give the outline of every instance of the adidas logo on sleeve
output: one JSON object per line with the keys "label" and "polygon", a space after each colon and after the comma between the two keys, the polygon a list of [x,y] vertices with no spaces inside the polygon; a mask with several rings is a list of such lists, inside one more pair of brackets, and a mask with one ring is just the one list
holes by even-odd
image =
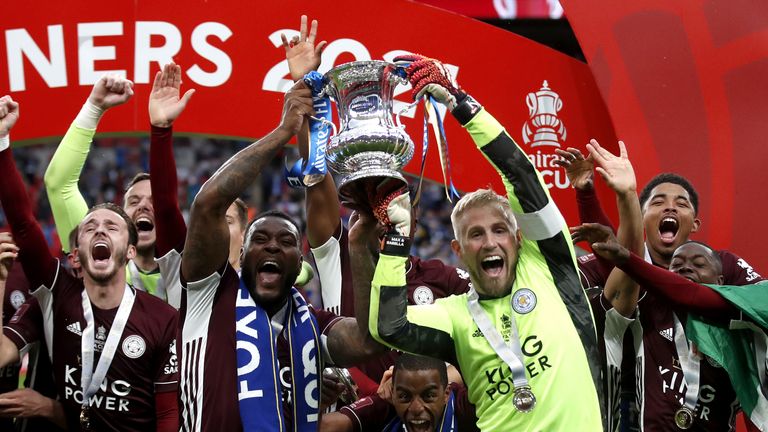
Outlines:
{"label": "adidas logo on sleeve", "polygon": [[66,328],[70,331],[78,335],[78,336],[82,336],[82,331],[80,322],[79,321],[68,325]]}
{"label": "adidas logo on sleeve", "polygon": [[667,329],[661,330],[659,333],[661,336],[670,341],[673,341],[673,328],[669,328]]}

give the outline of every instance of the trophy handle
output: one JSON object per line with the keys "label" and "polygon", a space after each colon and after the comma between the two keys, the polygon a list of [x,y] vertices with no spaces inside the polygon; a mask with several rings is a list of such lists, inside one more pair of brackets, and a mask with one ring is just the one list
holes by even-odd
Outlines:
{"label": "trophy handle", "polygon": [[337,129],[336,125],[332,122],[327,120],[327,119],[315,117],[316,116],[309,116],[309,118],[313,120],[318,121],[327,126],[329,125],[332,129],[332,137],[337,135]]}
{"label": "trophy handle", "polygon": [[401,115],[417,105],[421,100],[421,99],[418,100],[413,102],[402,109],[396,114],[395,118],[396,122],[396,126],[401,129],[405,129],[405,126],[401,123],[400,119]]}

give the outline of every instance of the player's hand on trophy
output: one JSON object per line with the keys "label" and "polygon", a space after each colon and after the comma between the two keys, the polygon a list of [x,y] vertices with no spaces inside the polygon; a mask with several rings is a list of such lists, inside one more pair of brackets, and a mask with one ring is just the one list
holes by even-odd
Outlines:
{"label": "player's hand on trophy", "polygon": [[574,188],[579,190],[590,189],[593,187],[593,176],[594,164],[592,154],[585,158],[579,149],[569,147],[565,150],[559,149],[555,149],[556,154],[562,159],[556,159],[554,163],[566,169],[566,175],[570,183]]}
{"label": "player's hand on trophy", "polygon": [[6,232],[2,232],[0,235],[0,281],[6,281],[10,272],[14,260],[17,258],[19,249],[13,241],[10,233]]}
{"label": "player's hand on trophy", "polygon": [[311,71],[317,70],[321,62],[321,55],[327,44],[327,41],[322,41],[315,46],[315,41],[317,33],[318,24],[317,20],[312,20],[309,32],[307,30],[307,15],[301,15],[300,34],[294,37],[289,41],[285,34],[281,34],[282,44],[285,50],[291,76],[294,81],[302,79],[305,75]]}
{"label": "player's hand on trophy", "polygon": [[304,82],[300,80],[294,84],[290,90],[285,94],[284,104],[281,122],[278,128],[292,135],[297,134],[301,128],[306,116],[315,114],[312,102],[312,98],[311,91]]}
{"label": "player's hand on trophy", "polygon": [[172,62],[165,65],[162,70],[156,73],[149,99],[149,111],[150,121],[153,126],[166,128],[172,126],[173,123],[184,110],[195,91],[194,89],[187,90],[181,98],[180,95],[180,89],[182,73],[181,67]]}
{"label": "player's hand on trophy", "polygon": [[[0,98],[0,137],[7,136],[12,128],[18,120],[20,111],[19,110],[19,104],[12,99],[8,94]],[[1,147],[0,150],[4,150]]]}
{"label": "player's hand on trophy", "polygon": [[133,95],[133,82],[125,78],[115,74],[106,74],[96,82],[88,99],[89,102],[102,111],[104,111],[112,107],[126,103]]}
{"label": "player's hand on trophy", "polygon": [[587,143],[587,148],[597,165],[596,170],[607,184],[618,194],[636,194],[636,177],[631,163],[629,160],[625,144],[621,141],[618,142],[620,153],[619,157],[614,155],[606,149],[600,146],[596,140],[592,139],[588,145]]}
{"label": "player's hand on trophy", "polygon": [[407,64],[406,71],[409,80],[412,86],[412,92],[414,100],[417,100],[427,93],[431,95],[438,101],[443,104],[451,111],[466,97],[466,93],[462,91],[455,79],[447,68],[438,60],[416,54],[397,56],[393,61],[398,64]]}
{"label": "player's hand on trophy", "polygon": [[570,228],[572,240],[574,244],[583,241],[589,243],[594,252],[601,257],[617,265],[626,262],[630,256],[629,250],[622,246],[611,229],[603,225],[595,223],[586,223],[579,226]]}
{"label": "player's hand on trophy", "polygon": [[388,229],[388,232],[394,232],[400,236],[410,237],[411,227],[411,205],[409,191],[405,188],[399,188],[393,191],[380,190],[374,199],[373,204],[373,211],[378,221]]}

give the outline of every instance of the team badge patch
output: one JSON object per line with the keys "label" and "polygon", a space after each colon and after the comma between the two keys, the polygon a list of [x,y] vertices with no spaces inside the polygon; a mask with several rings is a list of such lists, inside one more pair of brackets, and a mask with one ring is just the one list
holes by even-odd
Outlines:
{"label": "team badge patch", "polygon": [[414,301],[417,305],[421,305],[432,304],[434,301],[434,295],[430,288],[423,286],[418,286],[414,291],[413,295]]}
{"label": "team badge patch", "polygon": [[122,345],[122,349],[124,354],[128,357],[134,359],[139,358],[145,352],[146,348],[146,344],[144,340],[141,336],[136,335],[132,335],[125,338]]}
{"label": "team badge patch", "polygon": [[14,310],[18,309],[25,301],[25,297],[23,293],[19,290],[15,290],[10,293],[10,300],[12,307],[13,305]]}
{"label": "team badge patch", "polygon": [[532,311],[535,307],[537,303],[537,299],[535,293],[531,290],[527,288],[522,288],[514,293],[512,301],[512,306],[515,311],[520,314],[526,314]]}

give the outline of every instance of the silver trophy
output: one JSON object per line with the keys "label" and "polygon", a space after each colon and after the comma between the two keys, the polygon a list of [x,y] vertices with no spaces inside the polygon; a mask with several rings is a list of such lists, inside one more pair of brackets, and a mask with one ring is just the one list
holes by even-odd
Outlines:
{"label": "silver trophy", "polygon": [[358,61],[339,65],[324,75],[324,93],[336,103],[340,124],[338,132],[330,138],[326,151],[327,161],[331,169],[342,176],[339,186],[340,197],[348,199],[377,187],[389,179],[394,179],[393,187],[407,186],[407,182],[399,171],[411,160],[414,152],[414,144],[398,120],[394,123],[392,114],[394,89],[399,84],[407,84],[404,73],[391,63],[383,61]]}

